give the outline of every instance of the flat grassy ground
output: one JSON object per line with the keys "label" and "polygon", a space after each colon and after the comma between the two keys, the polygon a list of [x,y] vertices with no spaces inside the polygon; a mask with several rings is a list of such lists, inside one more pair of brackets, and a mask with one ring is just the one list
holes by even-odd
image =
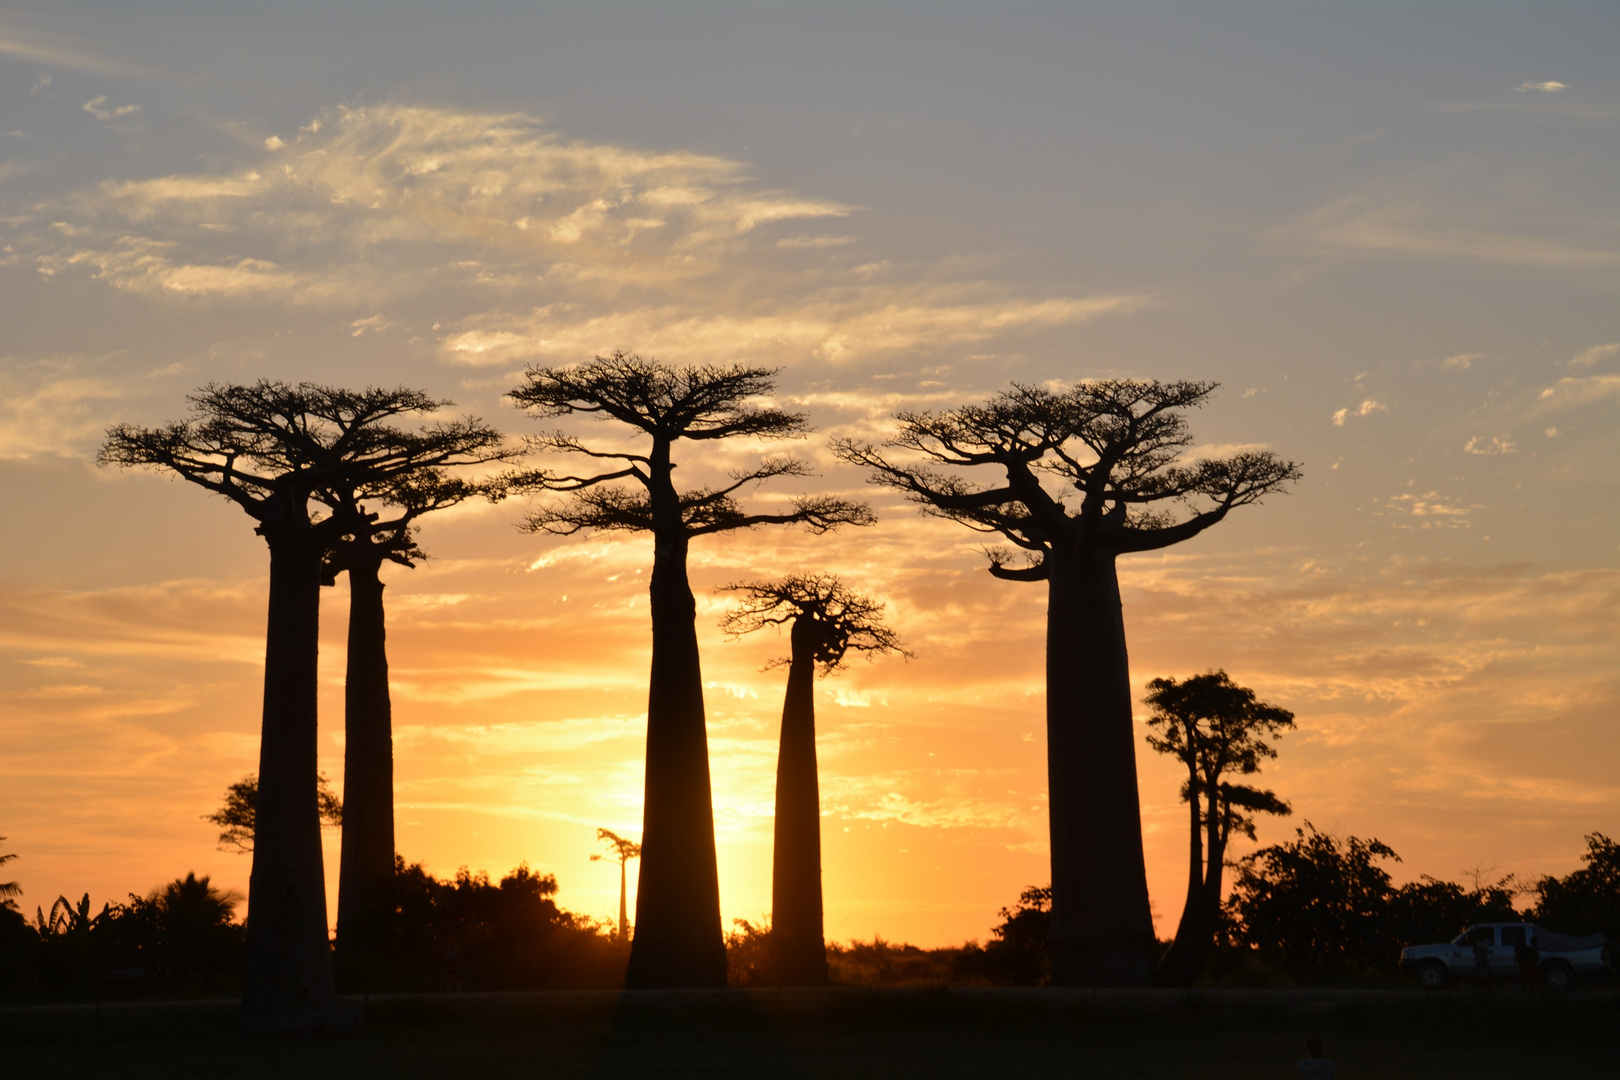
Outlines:
{"label": "flat grassy ground", "polygon": [[386,1078],[689,1076],[791,1078],[1091,1077],[1291,1078],[1306,1036],[1323,1038],[1339,1078],[1620,1077],[1620,994],[1609,988],[1562,994],[1495,987],[1460,987],[1433,995],[1414,990],[1114,991],[879,989],[426,995],[366,1001],[364,1030],[346,1037],[287,1039],[247,1037],[236,1032],[234,1002],[0,1009],[0,1077],[13,1078],[235,1077]]}

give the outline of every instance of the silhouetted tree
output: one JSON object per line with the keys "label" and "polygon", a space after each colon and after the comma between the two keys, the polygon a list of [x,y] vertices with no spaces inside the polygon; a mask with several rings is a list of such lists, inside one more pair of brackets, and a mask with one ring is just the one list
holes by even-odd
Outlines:
{"label": "silhouetted tree", "polygon": [[[227,787],[221,807],[202,818],[221,828],[217,845],[219,850],[247,854],[253,852],[257,816],[258,774],[251,773]],[[325,774],[317,774],[317,799],[319,816],[322,826],[339,826],[343,824],[343,802],[330,790]]]}
{"label": "silhouetted tree", "polygon": [[1263,760],[1277,756],[1272,743],[1294,725],[1292,712],[1259,701],[1252,690],[1234,684],[1224,671],[1213,671],[1178,682],[1173,677],[1150,680],[1144,702],[1150,706],[1148,744],[1156,751],[1178,758],[1188,773],[1180,794],[1190,808],[1189,877],[1185,903],[1173,943],[1154,974],[1160,985],[1187,986],[1198,976],[1210,951],[1220,916],[1224,862],[1228,840],[1233,831],[1255,838],[1254,813],[1285,815],[1292,809],[1272,792],[1226,781],[1228,775],[1254,775]]}
{"label": "silhouetted tree", "polygon": [[426,433],[404,431],[391,424],[397,417],[434,411],[447,404],[412,389],[352,391],[262,380],[252,385],[209,385],[189,397],[194,416],[153,429],[124,424],[110,428],[97,460],[102,464],[160,467],[234,502],[253,518],[270,551],[270,579],[255,846],[250,883],[251,926],[243,991],[243,1023],[257,1030],[283,1031],[349,1027],[357,1013],[334,995],[327,927],[316,786],[318,621],[323,558],[337,540],[357,526],[342,513],[317,514],[311,504],[317,493],[350,485],[381,484],[419,470],[456,464],[466,458],[450,434],[464,430],[475,446],[482,445],[482,427],[473,421],[440,422]]}
{"label": "silhouetted tree", "polygon": [[1595,832],[1586,836],[1588,851],[1580,857],[1584,866],[1564,877],[1543,876],[1534,887],[1537,897],[1534,914],[1537,921],[1558,932],[1577,934],[1604,932],[1612,942],[1620,939],[1620,844],[1601,833]]}
{"label": "silhouetted tree", "polygon": [[619,912],[615,939],[621,943],[629,941],[629,925],[627,919],[627,886],[626,867],[628,860],[641,856],[641,845],[619,836],[606,828],[597,828],[597,840],[608,843],[610,854],[591,854],[591,861],[615,861],[621,869]]}
{"label": "silhouetted tree", "polygon": [[991,930],[993,939],[981,948],[970,942],[963,949],[955,968],[959,975],[982,979],[997,985],[1026,986],[1045,985],[1051,977],[1047,942],[1050,924],[1051,888],[1031,886],[1024,889],[1015,908],[1000,908],[1001,923]]}
{"label": "silhouetted tree", "polygon": [[777,456],[731,474],[729,484],[678,489],[673,480],[675,443],[684,440],[705,444],[727,439],[801,438],[809,429],[805,417],[758,404],[773,388],[774,370],[743,365],[670,367],[618,352],[574,367],[531,368],[510,397],[542,418],[584,413],[623,424],[648,443],[636,451],[593,448],[561,431],[535,440],[536,448],[620,463],[622,467],[580,477],[538,473],[514,480],[514,487],[574,493],[568,501],[541,505],[525,522],[530,531],[567,535],[586,529],[651,532],[655,559],[649,587],[652,628],[642,861],[628,983],[633,987],[725,985],[726,961],[721,928],[702,684],[695,626],[695,603],[687,577],[687,548],[696,537],[767,524],[802,524],[819,533],[847,524],[866,524],[874,520],[866,505],[826,496],[799,496],[784,513],[747,513],[736,499],[739,491],[768,479],[809,475],[805,462]]}
{"label": "silhouetted tree", "polygon": [[[15,909],[17,905],[14,898],[23,895],[20,882],[12,881],[10,882],[0,882],[0,907]],[[13,853],[0,854],[0,866],[4,866],[19,857]],[[0,835],[0,843],[4,842],[6,838]]]}
{"label": "silhouetted tree", "polygon": [[839,668],[848,652],[904,651],[896,634],[881,622],[883,605],[850,590],[832,574],[792,575],[779,580],[728,585],[727,589],[742,594],[742,602],[727,613],[721,624],[729,634],[740,635],[771,625],[790,627],[791,656],[782,719],[775,795],[771,935],[775,980],[778,985],[825,985],[827,978],[821,873],[820,814],[814,707],[813,674],[826,675]]}
{"label": "silhouetted tree", "polygon": [[[352,527],[337,541],[327,555],[327,583],[346,571],[351,591],[346,656],[344,793],[347,809],[342,836],[337,915],[336,958],[342,966],[361,960],[354,956],[384,902],[394,872],[395,850],[392,729],[382,566],[386,561],[411,568],[427,557],[415,541],[419,520],[425,515],[492,491],[485,485],[450,476],[443,468],[424,468],[378,482],[336,483],[317,495]],[[430,429],[424,436],[428,453],[437,442],[461,464],[482,464],[505,457],[504,438],[493,429],[471,421],[452,429]],[[387,506],[388,514],[368,511],[367,503]]]}
{"label": "silhouetted tree", "polygon": [[[1048,584],[1046,669],[1049,797],[1053,894],[1051,947],[1054,982],[1060,985],[1145,985],[1150,982],[1154,940],[1141,837],[1128,660],[1116,566],[1118,556],[1156,550],[1193,538],[1232,511],[1282,489],[1301,474],[1297,466],[1261,450],[1224,458],[1184,461],[1191,440],[1183,413],[1202,404],[1216,388],[1212,382],[1090,381],[1062,393],[1017,384],[985,403],[938,413],[899,413],[900,432],[886,444],[914,460],[892,460],[873,446],[844,440],[835,444],[841,458],[873,470],[873,482],[902,491],[926,512],[1003,538],[1024,551],[1024,563],[1015,567],[1005,549],[986,549],[993,577]],[[963,478],[963,470],[999,470],[1002,482],[988,487]],[[1189,515],[1177,521],[1164,507],[1187,506]]]}

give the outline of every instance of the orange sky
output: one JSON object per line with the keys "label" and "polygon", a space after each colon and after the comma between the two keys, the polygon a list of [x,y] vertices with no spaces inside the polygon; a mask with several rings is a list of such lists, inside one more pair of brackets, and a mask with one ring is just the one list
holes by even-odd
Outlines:
{"label": "orange sky", "polygon": [[[939,944],[978,936],[1045,870],[1042,587],[991,581],[969,531],[927,518],[830,457],[826,437],[883,438],[892,412],[979,401],[1013,380],[1061,385],[1089,377],[1216,378],[1225,388],[1192,422],[1200,455],[1259,445],[1304,463],[1305,481],[1186,545],[1121,562],[1134,684],[1218,667],[1299,718],[1261,779],[1294,805],[1294,819],[1261,823],[1265,843],[1299,823],[1384,839],[1406,859],[1394,876],[1568,872],[1592,830],[1620,831],[1620,570],[1616,569],[1620,378],[1613,173],[1620,86],[1574,25],[1507,60],[1507,39],[1397,18],[1335,27],[1255,18],[1201,40],[1049,13],[998,38],[981,24],[875,19],[885,59],[830,80],[806,58],[858,47],[813,17],[790,47],[771,20],[627,28],[574,12],[562,39],[526,22],[391,28],[390,48],[344,63],[367,24],[343,14],[318,35],[296,20],[141,23],[85,6],[72,18],[26,7],[0,20],[0,320],[0,827],[28,908],[88,890],[98,904],[193,870],[245,891],[248,859],[216,850],[203,816],[255,761],[267,555],[238,509],[178,482],[89,464],[107,424],[175,419],[203,381],[274,378],[422,386],[518,435],[539,429],[500,399],[527,363],[566,363],[619,347],[675,363],[746,361],[782,366],[781,405],[810,413],[818,434],[793,446],[821,475],[759,491],[759,506],[806,488],[872,499],[880,524],[819,539],[781,528],[698,540],[694,552],[725,917],[767,912],[775,736],[785,672],[760,668],[787,646],[768,632],[728,642],[717,628],[727,581],[826,570],[881,598],[916,659],[861,662],[818,685],[828,935]],[[646,677],[645,539],[526,537],[516,503],[458,507],[424,526],[428,564],[387,574],[401,853],[439,873],[529,865],[558,875],[563,906],[605,918],[617,907],[616,867],[589,861],[597,826],[638,836]],[[1161,934],[1174,927],[1186,874],[1179,776],[1142,744],[1138,755],[1150,884]],[[323,768],[339,781],[345,585],[323,598]],[[639,57],[618,85],[588,93],[577,65],[608,55]],[[766,448],[750,445],[681,462],[688,484]],[[505,38],[539,41],[545,64],[484,64]],[[260,57],[272,42],[306,51],[299,78]],[[1043,49],[1080,50],[1091,66],[1029,64]],[[715,62],[727,34],[754,42],[733,68]],[[1385,82],[1361,91],[1354,60],[1377,59]],[[939,64],[958,48],[981,65]]]}

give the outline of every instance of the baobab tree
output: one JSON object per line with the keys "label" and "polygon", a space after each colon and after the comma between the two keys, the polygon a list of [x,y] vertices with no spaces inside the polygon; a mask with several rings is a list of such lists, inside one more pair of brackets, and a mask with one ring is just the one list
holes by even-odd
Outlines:
{"label": "baobab tree", "polygon": [[805,462],[777,455],[730,474],[728,483],[677,488],[673,448],[682,440],[706,446],[725,439],[771,440],[803,437],[810,430],[805,417],[759,403],[774,390],[773,369],[736,365],[671,367],[618,352],[576,366],[529,369],[511,399],[541,418],[582,414],[622,423],[639,442],[636,450],[588,446],[574,435],[556,432],[534,439],[536,449],[618,463],[620,467],[578,476],[539,472],[512,479],[513,488],[571,493],[570,499],[543,503],[525,519],[530,531],[569,536],[582,530],[650,532],[655,544],[649,591],[652,628],[652,658],[649,684],[642,865],[627,984],[633,987],[725,985],[726,964],[720,916],[709,765],[694,600],[687,574],[688,547],[695,538],[768,524],[803,525],[817,533],[874,520],[867,505],[829,496],[799,496],[781,513],[748,513],[738,501],[740,491],[768,480],[809,475]]}
{"label": "baobab tree", "polygon": [[609,854],[593,853],[590,857],[591,861],[609,861],[617,863],[620,868],[620,887],[619,910],[616,939],[621,944],[629,939],[629,925],[627,919],[627,881],[626,868],[628,860],[641,856],[641,845],[635,842],[619,836],[606,828],[597,828],[597,839],[606,843],[610,850]]}
{"label": "baobab tree", "polygon": [[[351,525],[327,552],[325,581],[332,585],[340,572],[347,575],[350,591],[345,688],[344,816],[340,862],[336,954],[340,967],[351,962],[385,903],[395,864],[392,721],[382,567],[386,562],[413,568],[426,557],[416,538],[421,517],[493,491],[488,485],[451,476],[444,468],[427,467],[362,484],[336,482],[316,496]],[[485,464],[507,456],[502,435],[475,420],[416,433],[424,437],[423,458],[431,458],[433,449],[452,452],[452,460],[462,465]],[[368,511],[367,504],[384,506],[384,511]]]}
{"label": "baobab tree", "polygon": [[[1184,413],[1203,404],[1217,387],[1212,382],[1088,381],[1063,392],[1016,384],[986,403],[935,413],[900,412],[898,434],[885,445],[909,461],[847,439],[834,444],[841,458],[872,470],[872,482],[901,491],[928,513],[1004,539],[1025,554],[1019,563],[1005,547],[986,548],[990,574],[1002,580],[1047,584],[1046,662],[1049,812],[1052,878],[1051,953],[1054,983],[1073,986],[1148,985],[1154,944],[1141,837],[1127,649],[1116,564],[1119,557],[1185,542],[1224,519],[1232,510],[1284,489],[1301,474],[1297,465],[1260,450],[1215,459],[1185,460],[1191,441]],[[986,486],[963,476],[974,470],[999,472],[1000,481]]]}
{"label": "baobab tree", "polygon": [[[355,1023],[356,1011],[335,996],[328,940],[317,792],[317,678],[319,605],[324,555],[358,525],[346,512],[323,512],[315,496],[335,486],[381,484],[421,469],[458,464],[482,445],[481,426],[470,420],[434,424],[427,433],[402,431],[391,422],[402,416],[430,412],[447,405],[417,390],[371,388],[359,391],[264,380],[251,385],[211,384],[190,396],[192,417],[153,428],[124,424],[110,428],[97,460],[103,465],[160,467],[234,502],[251,517],[269,550],[269,594],[255,839],[249,898],[251,917],[242,997],[243,1024],[256,1030],[287,1031],[346,1028]],[[468,446],[457,444],[457,431],[466,431]]]}
{"label": "baobab tree", "polygon": [[771,945],[775,979],[778,985],[824,985],[827,981],[821,873],[820,814],[813,675],[825,676],[838,669],[850,652],[873,654],[895,650],[907,656],[896,634],[881,621],[882,604],[850,590],[832,574],[816,574],[726,586],[742,596],[741,602],[727,613],[721,625],[733,637],[774,625],[790,627],[790,657],[783,661],[789,669],[783,712],[775,793]]}
{"label": "baobab tree", "polygon": [[1273,742],[1294,725],[1292,712],[1260,701],[1251,689],[1234,684],[1224,671],[1212,671],[1178,682],[1172,678],[1155,678],[1144,700],[1150,707],[1148,744],[1156,751],[1176,757],[1188,771],[1181,795],[1190,807],[1189,879],[1187,895],[1172,947],[1161,960],[1154,976],[1159,985],[1187,986],[1197,977],[1210,951],[1219,915],[1226,848],[1233,831],[1255,838],[1254,813],[1287,815],[1292,809],[1272,792],[1226,781],[1227,776],[1256,774],[1263,760],[1277,757]]}

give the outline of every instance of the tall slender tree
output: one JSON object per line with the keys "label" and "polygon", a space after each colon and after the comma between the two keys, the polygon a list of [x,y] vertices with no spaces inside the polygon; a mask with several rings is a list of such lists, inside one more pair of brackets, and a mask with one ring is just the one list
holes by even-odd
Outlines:
{"label": "tall slender tree", "polygon": [[1212,671],[1177,682],[1173,677],[1150,680],[1144,702],[1150,706],[1148,743],[1155,751],[1176,757],[1188,772],[1181,791],[1190,813],[1189,879],[1186,899],[1173,943],[1154,972],[1157,983],[1168,986],[1187,986],[1199,975],[1212,944],[1221,906],[1226,849],[1233,831],[1255,838],[1255,813],[1287,815],[1292,809],[1271,791],[1229,782],[1226,777],[1258,773],[1263,760],[1277,757],[1273,743],[1294,726],[1292,712],[1260,701],[1251,689],[1234,684],[1224,671]]}
{"label": "tall slender tree", "polygon": [[653,658],[649,683],[642,866],[627,983],[633,987],[725,985],[726,963],[720,917],[711,791],[694,600],[687,574],[687,549],[694,538],[767,524],[801,524],[818,533],[874,520],[867,505],[829,496],[799,496],[781,513],[750,513],[737,501],[740,492],[766,480],[809,475],[808,465],[791,457],[768,457],[717,486],[676,487],[674,449],[681,440],[707,445],[721,440],[802,438],[810,429],[804,416],[764,405],[774,388],[775,370],[741,365],[671,367],[619,352],[574,366],[530,369],[510,397],[541,418],[583,414],[619,422],[641,442],[635,450],[590,447],[575,436],[558,431],[533,440],[536,449],[617,463],[619,467],[579,476],[540,472],[513,478],[513,488],[573,493],[569,499],[541,504],[526,520],[529,530],[569,536],[582,530],[651,532],[655,556],[649,586]]}
{"label": "tall slender tree", "polygon": [[[935,413],[900,412],[898,434],[886,444],[892,453],[848,439],[834,444],[841,458],[872,470],[872,482],[901,491],[928,513],[1004,539],[1025,553],[1019,565],[1005,548],[987,548],[990,574],[1004,580],[1047,584],[1046,666],[1049,808],[1052,869],[1051,953],[1054,983],[1069,986],[1149,985],[1154,944],[1141,836],[1127,648],[1116,566],[1118,557],[1183,543],[1224,519],[1230,511],[1282,490],[1301,474],[1297,466],[1263,450],[1195,461],[1184,459],[1191,441],[1184,413],[1203,404],[1217,387],[1211,382],[1089,381],[1063,392],[1016,384],[986,403]],[[1001,474],[1000,482],[986,486],[963,476],[976,469]]]}
{"label": "tall slender tree", "polygon": [[[425,467],[415,472],[396,475],[377,483],[335,483],[317,496],[352,525],[327,553],[326,582],[332,585],[340,572],[347,575],[350,591],[345,690],[344,814],[339,879],[336,956],[340,969],[362,963],[386,900],[395,865],[392,721],[382,567],[386,562],[412,568],[427,557],[415,539],[422,516],[492,492],[488,485],[450,476],[444,468]],[[450,444],[460,465],[484,464],[507,456],[503,437],[493,429],[472,420],[450,430],[429,431],[427,438]],[[387,512],[367,510],[367,503],[385,507]]]}
{"label": "tall slender tree", "polygon": [[629,926],[627,916],[627,864],[630,859],[639,858],[641,854],[641,845],[604,828],[597,828],[597,839],[607,844],[610,850],[609,854],[593,853],[590,857],[591,861],[610,861],[619,864],[621,874],[618,923],[616,929],[616,940],[621,944],[629,940]]}
{"label": "tall slender tree", "polygon": [[771,945],[775,980],[780,986],[824,985],[828,978],[824,935],[819,788],[814,707],[813,673],[824,676],[838,669],[850,652],[878,653],[895,650],[907,656],[896,634],[881,621],[883,605],[852,591],[832,574],[816,574],[726,586],[742,595],[741,602],[728,612],[721,624],[730,635],[741,635],[772,625],[790,627],[791,655],[785,662],[789,670],[782,720],[775,797]]}
{"label": "tall slender tree", "polygon": [[269,550],[270,564],[264,690],[254,848],[249,897],[250,924],[242,1004],[243,1024],[259,1031],[342,1029],[355,1023],[355,1010],[335,997],[328,940],[317,791],[317,682],[319,601],[324,557],[336,541],[357,526],[346,513],[323,512],[314,497],[337,485],[379,484],[421,469],[456,464],[467,455],[447,434],[465,430],[478,445],[471,420],[435,424],[427,433],[403,431],[392,423],[399,417],[436,410],[448,404],[409,388],[349,390],[265,380],[251,385],[211,384],[189,397],[194,415],[153,429],[125,424],[111,428],[97,458],[101,464],[163,468],[235,503],[251,517]]}

